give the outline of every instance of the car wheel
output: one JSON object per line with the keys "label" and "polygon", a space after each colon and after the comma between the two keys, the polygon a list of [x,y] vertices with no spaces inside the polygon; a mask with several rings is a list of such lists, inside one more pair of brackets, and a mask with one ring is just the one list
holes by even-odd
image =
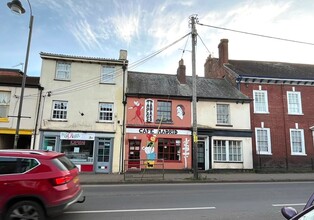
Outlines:
{"label": "car wheel", "polygon": [[8,210],[5,215],[5,216],[4,220],[17,220],[21,219],[40,220],[44,220],[45,218],[44,210],[43,209],[41,205],[36,202],[32,201],[21,201],[12,205]]}

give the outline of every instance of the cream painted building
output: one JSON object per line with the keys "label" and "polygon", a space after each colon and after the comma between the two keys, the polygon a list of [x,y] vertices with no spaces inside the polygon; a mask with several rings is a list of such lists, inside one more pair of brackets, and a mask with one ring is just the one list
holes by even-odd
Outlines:
{"label": "cream painted building", "polygon": [[42,59],[42,67],[40,79],[40,83],[43,88],[43,97],[40,110],[41,114],[39,127],[40,139],[38,149],[53,150],[63,152],[84,172],[109,173],[116,173],[121,171],[123,158],[123,141],[125,112],[124,105],[124,96],[126,84],[127,51],[121,50],[119,59],[111,59],[62,55],[58,54],[42,53],[40,55]]}
{"label": "cream painted building", "polygon": [[[19,70],[15,69],[0,69],[0,149],[4,149],[13,148],[16,131],[18,114],[20,104],[23,73]],[[37,114],[37,110],[41,95],[41,88],[39,85],[39,77],[28,77],[27,75],[25,84],[24,93],[20,118],[19,135],[17,144],[17,148],[22,149],[31,149],[35,143],[36,129],[38,121]]]}
{"label": "cream painted building", "polygon": [[252,144],[252,132],[250,122],[250,99],[232,86],[224,79],[216,79],[198,78],[197,85],[197,94],[198,98],[197,105],[197,117],[198,139],[198,169],[207,170],[223,169],[228,170],[242,170],[253,169]]}

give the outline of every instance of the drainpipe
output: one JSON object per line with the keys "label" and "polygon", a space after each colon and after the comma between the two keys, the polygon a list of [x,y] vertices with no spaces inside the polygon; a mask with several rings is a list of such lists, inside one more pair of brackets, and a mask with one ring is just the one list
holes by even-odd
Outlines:
{"label": "drainpipe", "polygon": [[123,71],[123,95],[122,99],[123,107],[123,112],[122,129],[121,141],[120,148],[120,171],[118,172],[123,173],[124,171],[124,150],[125,129],[125,125],[126,103],[127,105],[125,94],[125,85],[126,81],[125,79],[126,69],[127,67],[126,60],[123,61],[123,67],[122,65]]}
{"label": "drainpipe", "polygon": [[35,124],[34,133],[34,137],[32,149],[35,149],[36,143],[37,134],[38,124],[40,110],[42,95],[43,87],[40,86],[40,93],[38,105],[37,112],[36,120]]}

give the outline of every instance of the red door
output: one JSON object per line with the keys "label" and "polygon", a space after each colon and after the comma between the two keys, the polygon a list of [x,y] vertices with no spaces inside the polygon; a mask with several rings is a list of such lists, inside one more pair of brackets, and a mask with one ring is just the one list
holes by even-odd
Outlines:
{"label": "red door", "polygon": [[128,168],[131,169],[139,169],[140,167],[140,151],[141,141],[139,140],[129,140],[129,151],[128,164]]}

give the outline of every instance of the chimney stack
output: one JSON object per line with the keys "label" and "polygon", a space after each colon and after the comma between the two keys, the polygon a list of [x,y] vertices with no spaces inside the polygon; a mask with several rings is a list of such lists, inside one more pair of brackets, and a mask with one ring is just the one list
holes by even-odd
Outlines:
{"label": "chimney stack", "polygon": [[177,78],[181,84],[186,84],[186,65],[185,67],[184,62],[182,58],[179,62],[179,66],[177,70]]}
{"label": "chimney stack", "polygon": [[219,65],[224,65],[222,64],[228,63],[228,39],[221,39],[219,46],[218,44],[219,56]]}

